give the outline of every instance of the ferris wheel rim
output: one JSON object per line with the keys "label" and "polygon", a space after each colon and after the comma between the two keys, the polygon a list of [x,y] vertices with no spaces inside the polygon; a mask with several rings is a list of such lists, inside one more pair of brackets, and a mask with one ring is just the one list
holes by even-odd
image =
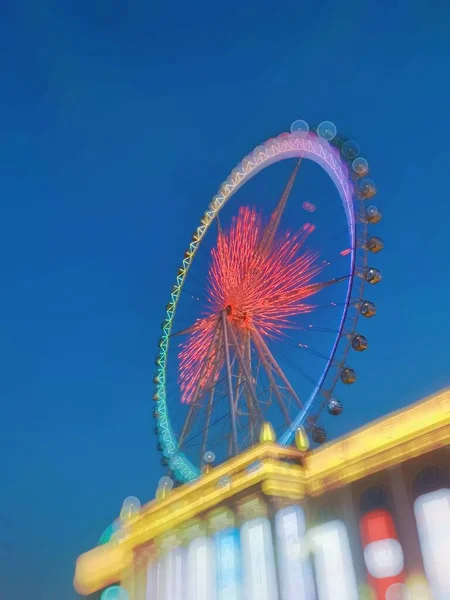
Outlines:
{"label": "ferris wheel rim", "polygon": [[[200,475],[200,471],[180,448],[170,420],[166,394],[166,370],[171,330],[182,288],[194,258],[203,239],[211,224],[229,199],[246,183],[259,172],[272,164],[291,158],[302,157],[317,163],[331,178],[340,196],[346,216],[350,243],[350,264],[345,302],[337,334],[319,382],[303,408],[294,420],[292,426],[286,430],[280,439],[280,443],[287,444],[291,442],[297,428],[301,423],[315,399],[322,389],[342,340],[346,320],[351,302],[353,286],[356,274],[357,239],[354,188],[348,168],[337,149],[314,132],[302,133],[281,133],[278,137],[270,139],[258,146],[237,165],[212,199],[197,228],[177,274],[176,282],[172,289],[170,299],[166,309],[166,318],[162,325],[162,336],[159,343],[160,350],[156,361],[157,371],[154,381],[157,390],[154,395],[159,445],[177,479],[183,482],[192,481]],[[351,344],[350,339],[343,354],[347,354]],[[363,279],[359,293],[362,298]],[[338,380],[336,376],[333,388]]]}

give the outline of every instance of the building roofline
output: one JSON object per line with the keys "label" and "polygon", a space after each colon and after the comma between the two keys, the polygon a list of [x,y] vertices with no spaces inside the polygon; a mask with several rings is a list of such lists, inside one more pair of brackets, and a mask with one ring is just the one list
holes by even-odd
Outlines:
{"label": "building roofline", "polygon": [[[271,442],[259,444],[213,469],[194,482],[173,490],[164,500],[155,500],[143,506],[139,514],[130,520],[117,542],[111,542],[81,555],[77,562],[74,585],[81,594],[90,594],[120,579],[121,570],[129,566],[135,549],[168,532],[178,529],[194,517],[206,512],[231,499],[235,500],[247,490],[258,489],[267,496],[278,496],[298,503],[304,496],[318,496],[384,469],[393,467],[405,461],[450,444],[450,387],[407,407],[393,412],[315,450],[303,454],[293,447],[283,447]],[[220,484],[225,476],[229,476],[229,484]]]}

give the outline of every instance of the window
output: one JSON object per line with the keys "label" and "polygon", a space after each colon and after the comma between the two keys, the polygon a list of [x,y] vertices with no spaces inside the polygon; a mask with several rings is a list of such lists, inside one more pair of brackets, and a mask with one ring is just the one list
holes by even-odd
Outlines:
{"label": "window", "polygon": [[430,467],[426,467],[419,473],[414,482],[413,487],[413,494],[414,500],[420,496],[443,488],[450,487],[450,478],[448,472],[440,466],[431,466]]}
{"label": "window", "polygon": [[381,509],[385,509],[389,510],[389,504],[388,497],[385,491],[381,487],[371,486],[362,494],[360,502],[360,510],[362,514],[369,512],[373,510]]}
{"label": "window", "polygon": [[325,502],[317,511],[317,522],[320,524],[324,524],[329,522],[340,518],[339,512],[331,503]]}

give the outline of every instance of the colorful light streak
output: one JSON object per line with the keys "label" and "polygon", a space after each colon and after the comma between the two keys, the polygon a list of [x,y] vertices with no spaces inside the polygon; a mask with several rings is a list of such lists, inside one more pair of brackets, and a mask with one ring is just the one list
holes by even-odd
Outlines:
{"label": "colorful light streak", "polygon": [[324,267],[319,261],[319,253],[305,248],[305,242],[314,229],[313,225],[306,223],[298,233],[270,238],[267,234],[271,223],[264,230],[260,215],[253,209],[241,207],[228,232],[219,231],[217,245],[212,251],[212,258],[208,276],[206,315],[195,323],[180,353],[180,383],[183,403],[190,403],[199,389],[208,389],[214,385],[223,366],[224,358],[222,349],[223,341],[217,333],[219,317],[225,309],[228,321],[240,340],[255,330],[261,335],[272,338],[279,335],[293,324],[289,317],[312,311],[313,306],[304,301],[319,291],[325,284],[311,283]]}
{"label": "colorful light streak", "polygon": [[305,202],[302,204],[302,208],[308,212],[312,213],[315,212],[316,208],[314,204],[308,202]]}

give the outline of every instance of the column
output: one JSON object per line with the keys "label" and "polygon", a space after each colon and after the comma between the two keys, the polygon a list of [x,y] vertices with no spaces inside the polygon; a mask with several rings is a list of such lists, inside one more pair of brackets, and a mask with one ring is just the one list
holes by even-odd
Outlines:
{"label": "column", "polygon": [[149,549],[142,549],[135,553],[134,585],[134,600],[146,600],[147,573],[149,561],[151,557]]}
{"label": "column", "polygon": [[404,553],[405,567],[408,575],[415,574],[423,574],[424,572],[422,559],[417,530],[412,504],[405,483],[401,465],[388,469],[388,472],[391,488],[395,521]]}
{"label": "column", "polygon": [[339,491],[340,504],[343,516],[343,520],[347,528],[355,573],[358,585],[366,584],[366,570],[364,562],[362,548],[361,548],[358,522],[358,518],[355,514],[354,502],[351,485],[347,485]]}
{"label": "column", "polygon": [[120,585],[126,591],[128,600],[137,600],[135,592],[135,567],[134,562],[126,571],[123,575]]}

